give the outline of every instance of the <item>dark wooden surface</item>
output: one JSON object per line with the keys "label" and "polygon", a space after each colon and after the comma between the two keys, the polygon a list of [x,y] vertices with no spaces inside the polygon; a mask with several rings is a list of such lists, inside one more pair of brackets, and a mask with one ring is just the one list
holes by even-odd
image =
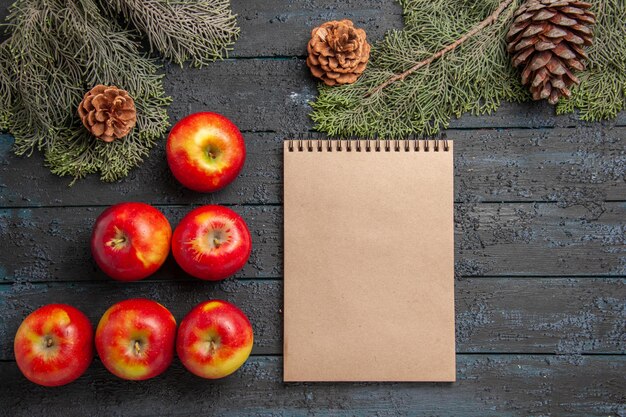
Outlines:
{"label": "dark wooden surface", "polygon": [[[175,98],[169,112],[173,122],[192,111],[213,110],[229,116],[243,130],[249,153],[243,173],[229,188],[209,196],[186,191],[171,178],[160,142],[143,166],[119,183],[102,184],[93,176],[69,188],[68,181],[48,174],[39,155],[20,159],[12,155],[10,135],[0,137],[0,416],[273,416],[344,415],[413,416],[417,415],[496,416],[505,415],[626,416],[626,115],[622,112],[615,121],[594,124],[578,122],[574,116],[555,116],[552,108],[542,103],[506,104],[493,116],[467,116],[453,122],[448,134],[455,142],[456,309],[458,382],[453,384],[285,384],[281,383],[282,275],[281,141],[285,137],[312,129],[307,102],[316,96],[315,84],[308,74],[303,58],[310,28],[328,19],[349,18],[367,29],[369,38],[379,39],[387,29],[402,27],[400,7],[391,0],[342,1],[338,0],[232,0],[243,33],[230,58],[198,70],[165,66],[167,91]],[[134,296],[146,296],[164,303],[179,320],[195,304],[207,298],[223,298],[234,302],[250,315],[256,335],[252,357],[240,371],[223,381],[203,381],[184,371],[177,361],[164,375],[147,382],[133,383],[116,379],[96,360],[84,376],[66,387],[45,390],[24,380],[14,362],[12,339],[19,323],[31,310],[51,302],[69,302],[87,313],[94,325],[109,304]],[[133,284],[116,283],[99,272],[90,257],[87,240],[95,217],[109,204],[132,200],[158,204],[174,225],[191,207],[209,203],[227,204],[244,216],[252,230],[254,250],[248,265],[236,277],[218,284],[200,282],[185,275],[171,260],[152,278]],[[9,0],[1,0],[0,13],[5,16]]]}

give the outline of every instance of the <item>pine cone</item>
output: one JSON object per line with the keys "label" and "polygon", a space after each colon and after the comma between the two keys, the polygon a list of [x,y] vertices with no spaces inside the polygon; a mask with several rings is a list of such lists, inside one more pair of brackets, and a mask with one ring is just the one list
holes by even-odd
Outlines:
{"label": "pine cone", "polygon": [[136,110],[134,101],[126,91],[113,86],[98,85],[86,93],[78,108],[78,113],[85,127],[97,138],[106,142],[111,142],[122,137],[126,136],[136,123]]}
{"label": "pine cone", "polygon": [[568,87],[581,81],[573,74],[573,70],[581,71],[585,69],[586,56],[583,46],[591,45],[593,36],[590,26],[595,23],[595,14],[588,10],[592,4],[578,0],[527,0],[515,13],[515,20],[506,37],[508,53],[513,54],[512,63],[514,67],[524,66],[521,83],[528,86],[534,100],[548,99],[551,104],[556,104],[561,96],[570,97],[571,93]]}
{"label": "pine cone", "polygon": [[370,46],[366,39],[366,34],[364,30],[355,28],[352,22],[347,20],[327,22],[312,30],[311,39],[307,45],[308,53],[307,64],[314,76],[321,79],[326,85],[347,84],[355,82],[365,69],[369,58]]}

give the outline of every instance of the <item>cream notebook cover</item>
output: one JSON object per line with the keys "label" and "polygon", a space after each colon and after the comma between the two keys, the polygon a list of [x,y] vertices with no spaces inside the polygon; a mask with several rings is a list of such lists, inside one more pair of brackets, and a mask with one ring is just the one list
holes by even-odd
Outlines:
{"label": "cream notebook cover", "polygon": [[284,381],[455,381],[453,180],[453,142],[445,140],[370,140],[287,140],[284,144]]}

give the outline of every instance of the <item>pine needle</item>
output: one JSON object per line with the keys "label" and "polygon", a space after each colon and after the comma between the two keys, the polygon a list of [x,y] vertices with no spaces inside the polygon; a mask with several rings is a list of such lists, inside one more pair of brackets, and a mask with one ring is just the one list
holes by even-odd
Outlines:
{"label": "pine needle", "polygon": [[[513,18],[513,13],[524,0],[514,0],[492,25],[486,27],[452,51],[406,77],[367,97],[367,95],[396,74],[402,73],[456,41],[496,10],[501,0],[399,0],[405,12],[405,29],[390,31],[375,47],[367,70],[356,83],[339,87],[327,87],[320,84],[318,99],[312,103],[313,111],[311,115],[317,129],[336,136],[401,137],[413,134],[433,134],[448,127],[452,117],[460,117],[465,113],[479,115],[494,112],[503,101],[521,102],[531,98],[520,82],[519,72],[512,67],[506,50],[505,35]],[[559,105],[558,112],[565,112],[579,109],[582,119],[591,120],[613,117],[624,105],[624,55],[626,51],[626,35],[623,22],[626,5],[623,0],[606,0],[596,3],[595,11],[599,18],[596,28],[596,44],[589,52],[592,57],[590,69],[581,75],[581,87],[574,90],[574,98]],[[608,96],[602,97],[602,91],[611,90]],[[614,56],[615,47],[621,51]]]}

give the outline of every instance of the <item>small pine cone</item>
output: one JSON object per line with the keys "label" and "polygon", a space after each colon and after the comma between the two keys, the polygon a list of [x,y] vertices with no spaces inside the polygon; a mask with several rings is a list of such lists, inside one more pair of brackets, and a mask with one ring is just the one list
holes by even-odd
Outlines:
{"label": "small pine cone", "polygon": [[508,52],[513,55],[512,60],[513,67],[524,67],[521,76],[523,85],[528,85],[534,100],[548,99],[551,104],[556,104],[561,96],[571,97],[569,87],[580,82],[572,71],[584,71],[587,57],[583,47],[591,45],[593,36],[591,27],[595,22],[595,14],[588,10],[592,4],[578,0],[527,0],[515,13],[515,19],[506,37]]}
{"label": "small pine cone", "polygon": [[97,138],[106,142],[111,142],[122,137],[126,136],[136,123],[136,110],[134,101],[126,91],[113,86],[98,85],[86,93],[78,108],[78,113],[85,127]]}
{"label": "small pine cone", "polygon": [[311,72],[315,77],[319,78],[327,85],[347,84],[355,82],[365,69],[369,58],[370,46],[366,39],[366,34],[364,30],[355,28],[352,22],[348,19],[339,21],[329,21],[313,29],[307,48],[308,52],[307,64]]}

